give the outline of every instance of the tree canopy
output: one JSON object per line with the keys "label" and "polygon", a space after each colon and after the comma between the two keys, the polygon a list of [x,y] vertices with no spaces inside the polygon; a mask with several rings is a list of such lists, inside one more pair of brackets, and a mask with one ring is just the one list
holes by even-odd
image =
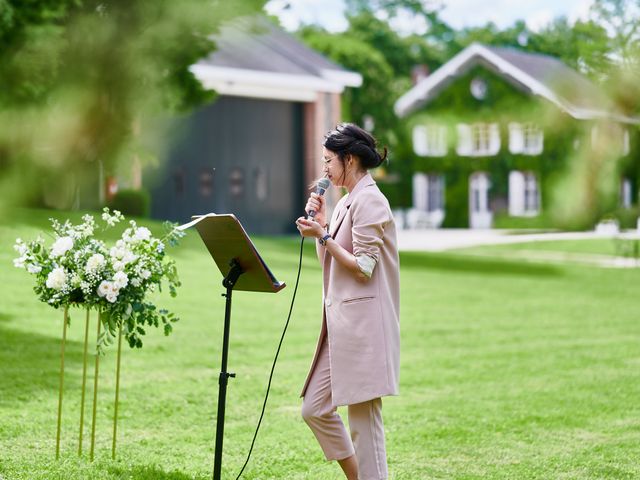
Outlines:
{"label": "tree canopy", "polygon": [[[222,22],[236,16],[260,11],[265,0],[246,0],[230,2],[223,0],[126,0],[46,0],[42,1],[0,0],[0,101],[0,166],[5,184],[17,199],[30,194],[24,187],[34,176],[52,182],[79,184],[68,173],[80,176],[89,169],[96,171],[98,161],[107,174],[123,158],[131,160],[132,153],[144,150],[144,138],[158,126],[154,122],[165,113],[189,110],[212,99],[214,92],[205,90],[188,68],[215,48],[211,37]],[[14,179],[23,174],[28,176],[23,183]]]}

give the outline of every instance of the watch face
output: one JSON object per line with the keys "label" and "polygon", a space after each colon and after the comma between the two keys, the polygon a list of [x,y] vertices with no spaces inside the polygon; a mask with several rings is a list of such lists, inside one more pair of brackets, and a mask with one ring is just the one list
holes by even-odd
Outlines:
{"label": "watch face", "polygon": [[486,81],[480,78],[475,77],[470,84],[470,90],[473,97],[479,100],[484,100],[487,95],[488,87]]}

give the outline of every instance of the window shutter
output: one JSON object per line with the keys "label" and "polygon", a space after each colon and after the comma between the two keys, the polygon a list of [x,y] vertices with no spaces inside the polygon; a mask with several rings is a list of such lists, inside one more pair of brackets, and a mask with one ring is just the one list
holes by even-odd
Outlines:
{"label": "window shutter", "polygon": [[456,152],[462,156],[468,156],[472,154],[473,146],[472,129],[470,125],[466,124],[459,124],[456,126],[458,135]]}
{"label": "window shutter", "polygon": [[489,125],[489,142],[488,155],[495,155],[499,152],[500,148],[500,136],[499,127],[497,123],[493,123]]}
{"label": "window shutter", "polygon": [[509,199],[508,203],[509,211],[509,215],[514,216],[520,216],[524,214],[525,206],[524,207],[525,199],[525,181],[523,173],[519,171],[511,171],[509,174],[508,197]]}
{"label": "window shutter", "polygon": [[413,140],[413,148],[415,153],[420,156],[425,156],[428,154],[427,135],[427,127],[422,125],[418,125],[413,128],[412,142]]}
{"label": "window shutter", "polygon": [[522,125],[518,123],[512,122],[509,125],[509,151],[516,154],[518,153],[522,153],[524,146],[524,135]]}
{"label": "window shutter", "polygon": [[427,211],[428,193],[428,179],[426,174],[422,173],[415,173],[412,178],[413,188],[413,207],[418,210],[423,211]]}

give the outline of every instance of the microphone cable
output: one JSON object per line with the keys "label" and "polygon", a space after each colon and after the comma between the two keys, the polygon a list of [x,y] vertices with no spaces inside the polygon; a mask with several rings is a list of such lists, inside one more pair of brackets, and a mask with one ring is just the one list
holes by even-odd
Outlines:
{"label": "microphone cable", "polygon": [[289,311],[287,319],[282,333],[272,365],[264,400],[260,416],[256,428],[251,444],[246,460],[235,480],[239,480],[250,459],[262,420],[264,415],[269,394],[272,380],[276,364],[283,341],[289,324],[296,296],[301,272],[304,242],[305,237],[301,237],[299,259],[297,275]]}

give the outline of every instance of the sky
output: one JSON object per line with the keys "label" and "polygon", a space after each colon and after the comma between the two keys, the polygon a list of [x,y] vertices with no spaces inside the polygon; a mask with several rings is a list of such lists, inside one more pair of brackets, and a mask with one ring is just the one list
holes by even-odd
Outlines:
{"label": "sky", "polygon": [[[454,28],[458,29],[469,26],[481,26],[492,20],[500,29],[510,25],[519,19],[524,19],[530,29],[536,31],[558,16],[566,16],[571,21],[586,18],[591,4],[593,0],[441,0],[441,18]],[[270,0],[266,7],[267,11],[278,16],[286,29],[293,30],[301,23],[319,23],[332,32],[346,29],[343,0]],[[399,28],[406,31],[419,30],[421,25],[416,25],[415,21],[409,18],[399,18],[398,23]],[[289,8],[283,7],[289,3]]]}

